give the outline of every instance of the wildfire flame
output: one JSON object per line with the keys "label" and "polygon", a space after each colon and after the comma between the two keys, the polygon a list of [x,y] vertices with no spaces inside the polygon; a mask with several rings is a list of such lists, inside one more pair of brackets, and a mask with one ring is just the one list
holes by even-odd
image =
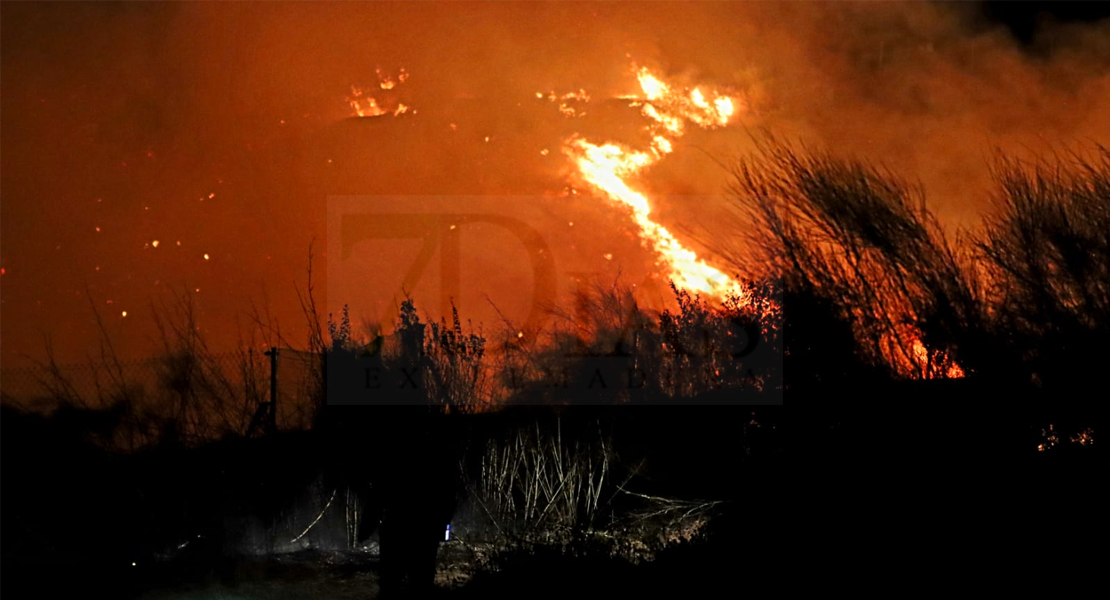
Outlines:
{"label": "wildfire flame", "polygon": [[[410,107],[400,102],[393,108],[384,107],[380,101],[369,93],[367,89],[352,85],[351,92],[347,99],[356,117],[372,117],[390,114],[396,116],[410,111]],[[393,77],[379,69],[375,70],[380,90],[392,90],[405,81],[410,74],[402,67],[397,76]]]}
{"label": "wildfire flame", "polygon": [[732,97],[713,93],[711,99],[707,99],[700,87],[681,94],[644,68],[640,68],[637,74],[638,80],[647,100],[642,109],[643,114],[656,121],[677,137],[683,134],[683,121],[689,121],[705,128],[723,127],[728,124],[736,109]]}
{"label": "wildfire flame", "polygon": [[349,103],[354,111],[356,116],[361,117],[380,116],[388,112],[380,106],[375,98],[365,93],[362,89],[352,85],[351,88],[351,94],[348,98]]}
{"label": "wildfire flame", "polygon": [[707,263],[684,245],[665,227],[652,219],[650,200],[629,183],[638,174],[673,151],[672,137],[681,137],[686,120],[707,129],[726,126],[736,110],[732,98],[714,93],[709,100],[698,87],[688,92],[679,92],[646,69],[641,67],[636,73],[644,98],[633,99],[633,105],[641,106],[641,113],[651,121],[652,142],[649,151],[637,151],[615,143],[595,144],[575,135],[565,144],[564,151],[574,162],[582,179],[613,201],[630,209],[632,218],[639,228],[642,242],[659,256],[658,263],[679,287],[700,293],[719,301],[742,296],[742,288],[732,277]]}
{"label": "wildfire flame", "polygon": [[[737,281],[722,271],[708,264],[693,251],[685,247],[667,228],[653,220],[651,202],[629,182],[638,174],[673,151],[672,138],[682,137],[687,122],[709,129],[727,126],[737,111],[737,104],[730,96],[698,87],[681,91],[644,68],[639,68],[636,73],[643,97],[627,97],[651,123],[648,128],[652,135],[651,147],[645,151],[637,151],[616,143],[595,144],[575,135],[567,141],[564,151],[574,162],[582,179],[613,201],[627,207],[639,229],[641,240],[659,256],[657,263],[678,287],[699,293],[720,302],[733,298],[743,301],[743,290]],[[906,376],[914,378],[959,378],[965,375],[963,369],[944,352],[927,348],[917,332],[911,332],[908,338],[913,340],[908,360],[890,357]]]}
{"label": "wildfire flame", "polygon": [[[633,221],[637,226],[642,244],[657,255],[657,266],[677,287],[700,294],[715,302],[747,302],[742,287],[736,279],[709,264],[692,250],[686,247],[664,226],[653,219],[651,202],[645,194],[635,188],[632,182],[646,169],[674,151],[673,140],[682,136],[688,123],[707,129],[723,128],[745,107],[729,95],[706,88],[678,89],[643,67],[635,71],[642,94],[622,96],[647,119],[651,141],[647,150],[636,150],[615,142],[596,144],[575,134],[564,143],[563,151],[576,167],[580,178],[614,203],[627,208]],[[965,376],[962,368],[944,352],[927,348],[918,332],[911,331],[903,338],[912,340],[909,352],[900,356],[886,356],[905,376],[913,378],[957,378]],[[383,108],[376,98],[362,89],[352,86],[348,101],[358,117],[410,112],[410,107],[398,102],[394,109]],[[578,106],[589,102],[590,96],[583,90],[563,94],[535,92],[536,99],[553,102],[562,114],[569,117],[583,116]],[[377,71],[379,89],[390,90],[407,79],[408,73],[403,68],[395,79]],[[453,132],[458,127],[453,123],[449,125]],[[612,260],[612,254],[605,254],[606,260]],[[547,148],[540,153],[547,156]]]}

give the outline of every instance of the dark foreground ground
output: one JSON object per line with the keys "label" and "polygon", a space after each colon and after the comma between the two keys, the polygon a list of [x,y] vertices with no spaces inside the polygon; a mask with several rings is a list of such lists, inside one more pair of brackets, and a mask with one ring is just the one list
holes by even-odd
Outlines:
{"label": "dark foreground ground", "polygon": [[[714,535],[699,542],[676,546],[659,554],[653,561],[638,564],[592,552],[590,548],[537,547],[499,552],[457,541],[442,544],[440,548],[435,588],[430,597],[450,599],[489,598],[562,598],[582,596],[663,598],[676,597],[714,597],[742,577],[749,587],[763,584],[776,585],[785,565],[786,544],[776,545],[760,544],[758,549],[737,530],[727,537]],[[217,567],[181,565],[156,569],[135,568],[114,590],[119,594],[146,600],[186,600],[199,599],[286,600],[325,598],[366,600],[379,597],[380,570],[377,557],[367,553],[309,551],[265,558],[240,559]]]}
{"label": "dark foreground ground", "polygon": [[[704,439],[733,437],[743,412],[692,412],[697,418],[681,419],[678,412],[626,431],[645,438],[633,445],[656,453],[658,469],[678,488],[728,498],[701,539],[669,546],[648,563],[633,564],[595,547],[546,547],[496,552],[457,541],[440,545],[436,598],[720,597],[744,590],[782,590],[792,582],[806,580],[827,588],[891,592],[891,580],[913,589],[946,587],[968,578],[1007,586],[1049,580],[1077,585],[1102,573],[1098,543],[1107,512],[1105,430],[1098,394],[1043,398],[958,383],[895,389],[867,397],[830,397],[792,405],[789,422],[782,411],[767,416],[790,435],[776,434],[764,455],[727,443],[700,459],[700,451],[715,448]],[[127,564],[111,553],[133,515],[113,499],[96,502],[97,490],[139,480],[133,477],[113,483],[94,472],[85,446],[61,449],[49,441],[61,460],[44,462],[45,445],[31,443],[32,424],[8,416],[4,421],[3,544],[3,598],[78,597],[97,592],[114,598],[176,599],[378,598],[380,568],[371,553],[306,552],[258,558],[184,561],[157,567]],[[1050,423],[1062,434],[1058,444],[1042,449]],[[1069,443],[1069,437],[1079,430],[1094,431],[1093,442]],[[293,476],[288,463],[278,463],[283,480]]]}
{"label": "dark foreground ground", "polygon": [[[776,585],[788,562],[788,527],[755,514],[753,522],[741,522],[738,514],[725,512],[719,518],[707,536],[660,551],[652,561],[635,563],[609,555],[606,549],[594,545],[517,547],[509,550],[457,540],[440,544],[434,598],[562,598],[582,596],[663,598],[678,597],[714,597],[741,577],[747,586]],[[138,565],[111,572],[88,572],[81,568],[54,569],[47,565],[19,573],[20,587],[6,586],[4,597],[79,597],[94,590],[110,597],[149,600],[192,600],[196,599],[289,600],[325,598],[366,600],[380,597],[380,562],[372,552],[334,552],[306,551],[281,555],[213,561],[203,558],[152,566]]]}
{"label": "dark foreground ground", "polygon": [[269,558],[245,559],[224,567],[218,572],[189,573],[187,568],[143,572],[137,566],[127,590],[133,597],[154,600],[183,600],[200,598],[258,600],[334,598],[338,600],[374,598],[378,596],[379,577],[377,559],[366,555],[313,552],[305,552]]}

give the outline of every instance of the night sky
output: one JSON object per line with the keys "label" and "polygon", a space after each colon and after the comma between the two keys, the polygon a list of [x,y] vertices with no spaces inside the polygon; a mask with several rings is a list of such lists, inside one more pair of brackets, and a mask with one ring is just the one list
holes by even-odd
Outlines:
{"label": "night sky", "polygon": [[[670,229],[694,237],[734,235],[715,218],[728,175],[717,163],[751,150],[750,132],[763,127],[809,143],[878,160],[923,183],[933,205],[952,227],[972,225],[988,202],[988,160],[994,147],[1018,154],[1110,142],[1110,28],[1100,14],[1072,6],[1051,19],[1026,6],[1013,17],[1005,6],[850,3],[335,3],[26,3],[2,4],[0,252],[4,368],[43,358],[48,337],[62,362],[80,362],[97,353],[94,305],[124,358],[156,353],[152,312],[181,293],[193,295],[211,349],[230,350],[251,331],[250,306],[268,307],[292,343],[306,339],[295,289],[305,284],[309,245],[315,238],[317,289],[328,311],[350,302],[355,319],[379,319],[396,296],[420,242],[371,243],[359,249],[366,277],[328,281],[328,195],[368,195],[373,211],[497,213],[523,221],[542,233],[558,265],[558,295],[573,292],[575,272],[640,281],[652,273],[654,258],[640,246],[623,214],[600,201],[566,194],[569,187],[581,188],[560,148],[571,134],[636,144],[643,119],[616,97],[636,92],[633,64],[649,66],[676,82],[720,86],[745,99],[747,109],[733,128],[689,133],[675,152],[641,179],[642,188],[658,198],[657,215]],[[533,277],[522,249],[502,230],[478,227],[463,232],[464,257],[458,303],[465,317],[499,327],[493,303],[512,320],[528,311]],[[569,117],[540,94],[587,91],[584,115]],[[371,90],[387,115],[353,119],[352,88]],[[437,283],[431,274],[411,293],[438,317]]]}

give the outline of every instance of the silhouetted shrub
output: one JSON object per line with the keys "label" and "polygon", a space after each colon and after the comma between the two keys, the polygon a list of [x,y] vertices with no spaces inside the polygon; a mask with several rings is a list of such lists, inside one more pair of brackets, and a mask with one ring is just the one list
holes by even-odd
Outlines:
{"label": "silhouetted shrub", "polygon": [[873,380],[877,377],[944,377],[955,362],[961,361],[968,334],[981,328],[982,305],[975,279],[965,271],[965,258],[947,241],[934,214],[925,207],[923,192],[889,172],[869,164],[814,151],[800,152],[773,139],[762,143],[756,155],[735,164],[732,192],[740,211],[750,223],[744,251],[733,254],[738,264],[758,265],[759,276],[779,281],[783,292],[787,386]]}
{"label": "silhouetted shrub", "polygon": [[1011,377],[1020,375],[1025,381],[1056,388],[1080,389],[1101,379],[1101,371],[1110,359],[1110,258],[1110,150],[1100,147],[1093,158],[1076,155],[1050,163],[1029,164],[999,156],[994,172],[999,185],[994,200],[994,211],[986,216],[984,230],[977,240],[990,293],[992,325],[1003,348],[997,350],[1016,359],[1009,367]]}

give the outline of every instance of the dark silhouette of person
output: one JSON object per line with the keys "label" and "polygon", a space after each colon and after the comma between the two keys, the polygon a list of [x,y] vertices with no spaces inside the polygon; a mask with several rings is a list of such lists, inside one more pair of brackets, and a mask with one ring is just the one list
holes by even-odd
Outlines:
{"label": "dark silhouette of person", "polygon": [[445,417],[425,407],[409,407],[405,406],[383,411],[381,424],[377,429],[382,436],[384,462],[379,467],[380,515],[381,589],[383,598],[422,598],[431,593],[434,587],[438,548],[454,510],[457,474],[457,458],[451,443]]}
{"label": "dark silhouette of person", "polygon": [[328,354],[326,365],[327,396],[330,404],[341,399],[362,398],[362,406],[324,406],[318,426],[328,445],[341,477],[365,493],[363,521],[359,538],[366,539],[376,523],[379,537],[382,599],[425,597],[433,591],[438,549],[455,506],[459,477],[459,458],[449,417],[427,395],[421,372],[425,361],[414,352],[398,362],[384,361],[382,357],[336,350]]}

